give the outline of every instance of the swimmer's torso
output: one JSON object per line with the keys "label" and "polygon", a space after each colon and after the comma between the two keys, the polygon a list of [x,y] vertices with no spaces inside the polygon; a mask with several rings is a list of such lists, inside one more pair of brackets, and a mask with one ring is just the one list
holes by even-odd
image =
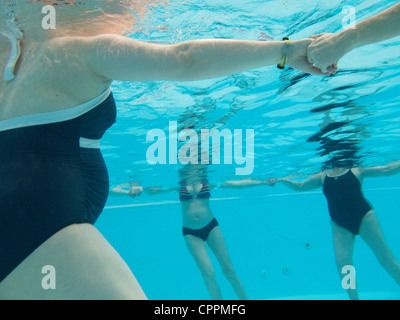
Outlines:
{"label": "swimmer's torso", "polygon": [[192,198],[185,201],[181,201],[182,212],[183,214],[183,226],[187,228],[197,229],[201,229],[206,225],[213,219],[213,215],[210,208],[209,202],[209,198],[206,197],[202,198],[198,198],[198,195],[201,191],[204,186],[203,184],[187,185],[186,188],[188,192]]}
{"label": "swimmer's torso", "polygon": [[[79,105],[99,95],[110,86],[110,81],[99,77],[92,72],[89,67],[82,49],[83,38],[57,38],[41,44],[21,42],[21,55],[16,65],[15,72],[15,79],[8,82],[3,80],[4,69],[10,57],[10,45],[7,45],[0,50],[0,121],[32,114],[58,111]],[[5,37],[0,36],[2,45],[8,41]]]}

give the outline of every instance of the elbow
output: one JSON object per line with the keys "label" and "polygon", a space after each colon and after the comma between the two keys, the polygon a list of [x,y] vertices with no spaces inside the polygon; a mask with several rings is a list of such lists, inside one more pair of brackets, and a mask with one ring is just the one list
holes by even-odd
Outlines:
{"label": "elbow", "polygon": [[307,191],[307,190],[304,183],[299,183],[295,185],[296,192],[297,191],[302,192]]}
{"label": "elbow", "polygon": [[173,53],[175,58],[176,66],[176,74],[179,81],[193,81],[209,79],[223,76],[219,68],[215,68],[215,62],[209,48],[211,44],[204,40],[194,40],[192,41],[188,41],[178,44],[172,46]]}

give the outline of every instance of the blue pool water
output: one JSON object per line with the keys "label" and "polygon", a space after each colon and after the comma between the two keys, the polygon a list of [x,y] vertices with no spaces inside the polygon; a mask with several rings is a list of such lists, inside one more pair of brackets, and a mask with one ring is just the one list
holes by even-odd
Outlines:
{"label": "blue pool water", "polygon": [[[255,133],[254,170],[250,177],[256,179],[291,176],[303,178],[319,171],[324,162],[335,152],[359,161],[364,167],[380,165],[399,160],[400,116],[399,106],[400,74],[400,38],[394,39],[354,50],[340,61],[340,71],[333,77],[308,76],[290,69],[282,72],[272,66],[212,80],[189,82],[173,82],[113,83],[113,90],[118,106],[118,120],[102,141],[102,151],[109,169],[111,186],[134,180],[144,186],[177,187],[180,164],[150,165],[146,158],[147,147],[146,134],[155,127],[167,132],[170,120],[195,128],[240,129],[253,129]],[[245,287],[250,299],[347,299],[341,286],[334,262],[331,231],[326,201],[321,192],[296,193],[281,185],[239,190],[216,189],[212,193],[211,207],[220,224],[235,268]],[[163,43],[172,43],[201,38],[227,38],[257,40],[278,40],[288,35],[293,39],[300,39],[312,34],[341,31],[344,5],[356,7],[357,21],[365,19],[393,5],[397,1],[337,1],[231,0],[227,1],[209,0],[201,2],[190,0],[161,3],[152,8],[129,36],[139,40]],[[150,299],[209,299],[201,274],[185,246],[181,231],[181,209],[176,192],[159,196],[142,196],[136,199],[111,196],[97,226],[130,266]],[[364,180],[364,192],[375,208],[388,242],[396,256],[400,258],[400,245],[398,229],[400,225],[400,175],[387,178],[371,178]],[[400,299],[400,288],[379,265],[371,252],[361,240],[357,237],[354,260],[361,299]],[[210,182],[218,184],[230,179],[238,180],[244,177],[235,175],[235,164],[209,165],[208,176]],[[211,253],[224,299],[236,298]]]}

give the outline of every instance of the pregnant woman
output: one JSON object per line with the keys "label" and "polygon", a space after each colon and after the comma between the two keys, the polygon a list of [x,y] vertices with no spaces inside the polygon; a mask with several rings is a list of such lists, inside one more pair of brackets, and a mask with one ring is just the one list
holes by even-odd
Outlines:
{"label": "pregnant woman", "polygon": [[[116,107],[110,88],[112,81],[197,80],[223,76],[254,68],[277,64],[283,61],[292,67],[309,73],[322,75],[321,71],[308,63],[306,51],[312,40],[285,41],[197,40],[168,45],[140,42],[122,35],[148,7],[146,1],[119,1],[115,0],[79,1],[2,0],[0,6],[0,123],[0,299],[142,299],[147,298],[131,271],[119,255],[93,225],[102,211],[108,196],[108,174],[100,150],[100,139],[116,118]],[[44,290],[40,284],[43,278],[42,267],[52,265],[56,273],[56,290]],[[56,11],[56,29],[42,28],[43,6],[53,4]]]}

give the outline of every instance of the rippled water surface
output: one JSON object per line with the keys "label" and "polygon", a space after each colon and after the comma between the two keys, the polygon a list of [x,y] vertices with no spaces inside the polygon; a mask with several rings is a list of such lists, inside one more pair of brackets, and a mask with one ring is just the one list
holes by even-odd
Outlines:
{"label": "rippled water surface", "polygon": [[[363,166],[379,165],[399,159],[400,112],[398,107],[400,87],[400,38],[393,39],[354,50],[340,61],[340,70],[335,76],[327,77],[310,76],[291,69],[282,72],[273,66],[245,72],[227,77],[195,82],[152,82],[130,83],[115,82],[112,88],[118,104],[118,121],[108,133],[103,142],[103,153],[110,170],[111,184],[116,184],[136,180],[145,185],[160,185],[171,186],[177,184],[180,165],[150,165],[146,160],[146,152],[151,143],[146,141],[146,133],[155,127],[168,132],[169,121],[178,121],[178,127],[228,129],[253,129],[255,133],[255,160],[253,178],[264,178],[280,176],[309,174],[320,171],[322,165],[333,155],[338,155],[344,159],[356,159]],[[160,43],[175,43],[187,40],[205,38],[225,38],[269,41],[279,40],[284,36],[298,39],[322,32],[336,32],[342,30],[343,8],[346,4],[356,7],[357,21],[362,20],[392,6],[397,1],[327,1],[239,0],[224,1],[216,0],[190,1],[169,1],[152,7],[129,36],[135,39]],[[243,178],[235,176],[236,165],[209,165],[210,180],[215,182]]]}

